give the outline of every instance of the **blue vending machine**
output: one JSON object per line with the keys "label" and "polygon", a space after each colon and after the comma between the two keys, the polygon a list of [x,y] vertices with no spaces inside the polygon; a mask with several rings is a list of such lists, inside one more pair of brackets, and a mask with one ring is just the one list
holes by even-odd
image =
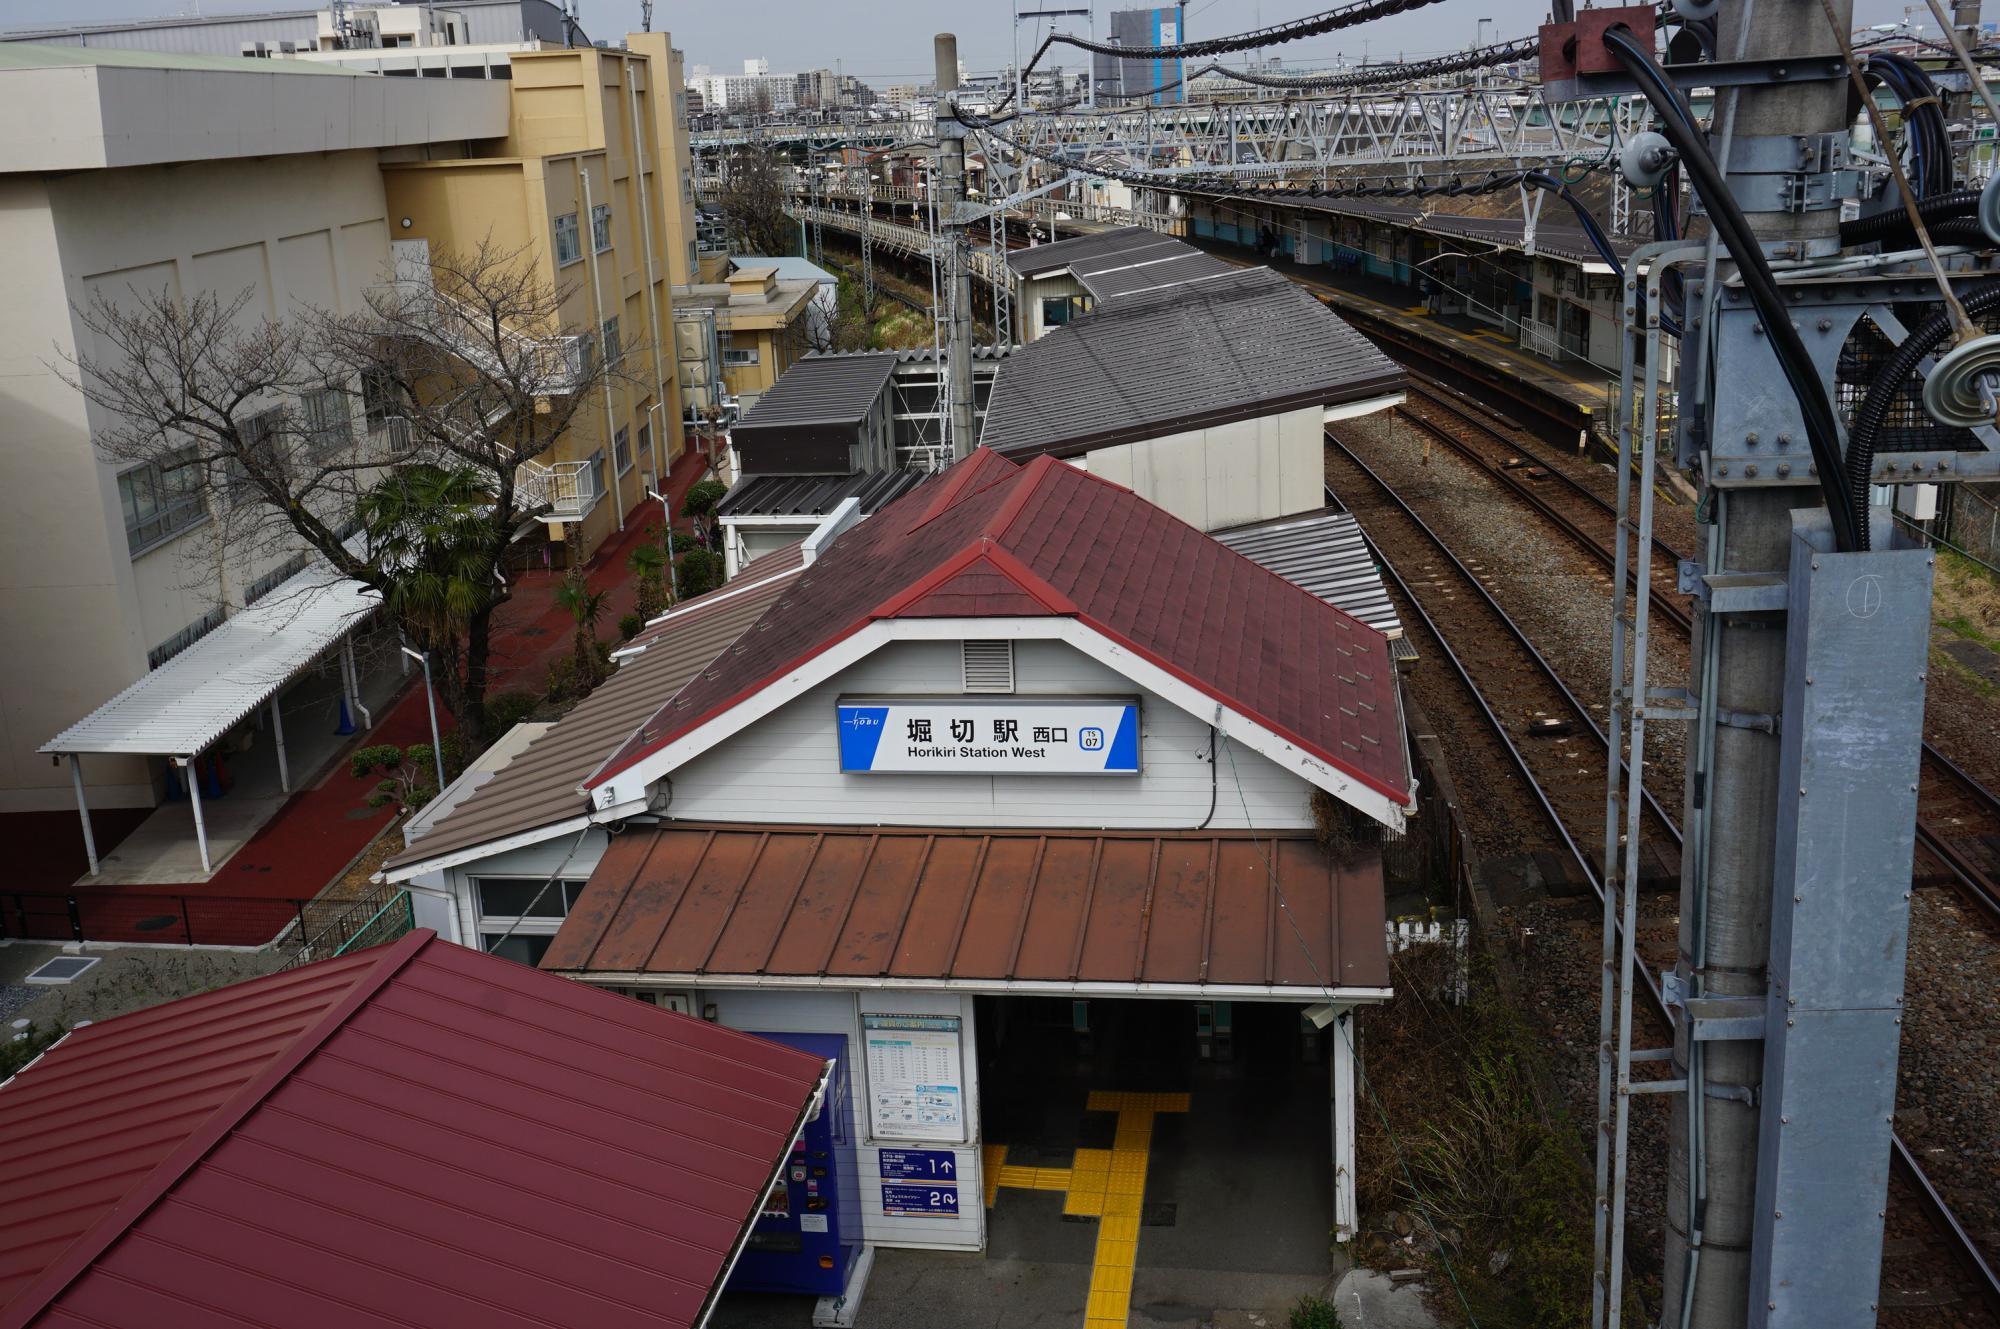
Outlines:
{"label": "blue vending machine", "polygon": [[729,1290],[831,1295],[843,1293],[852,1264],[860,1249],[859,1231],[843,1231],[843,1202],[851,1211],[854,1202],[842,1193],[843,1177],[850,1183],[855,1176],[854,1137],[851,1129],[847,1039],[840,1034],[760,1033],[756,1035],[832,1062],[827,1091],[818,1113],[808,1121],[792,1153],[775,1180],[727,1286]]}

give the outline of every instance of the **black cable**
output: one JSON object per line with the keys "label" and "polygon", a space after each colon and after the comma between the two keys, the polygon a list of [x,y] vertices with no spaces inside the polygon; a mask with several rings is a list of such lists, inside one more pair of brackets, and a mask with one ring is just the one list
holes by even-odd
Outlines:
{"label": "black cable", "polygon": [[[1867,217],[1841,223],[1840,238],[1843,247],[1902,237],[1914,237],[1914,231],[1906,210],[1899,204],[1892,209]],[[1951,219],[1971,218],[1977,226],[1976,216],[1983,192],[1968,189],[1922,198],[1917,203],[1918,214],[1928,229]]]}
{"label": "black cable", "polygon": [[1647,47],[1643,47],[1625,24],[1614,25],[1603,34],[1603,42],[1658,112],[1661,126],[1708,211],[1712,227],[1737,265],[1739,278],[1758,314],[1780,366],[1800,408],[1821,491],[1827,503],[1837,550],[1850,551],[1867,548],[1861,513],[1843,489],[1840,437],[1837,420],[1826,390],[1805,349],[1756,238],[1732,196],[1691,117],[1684,117],[1684,102]]}
{"label": "black cable", "polygon": [[[1875,447],[1883,424],[1923,359],[1952,334],[1954,322],[1950,309],[1941,308],[1911,329],[1872,383],[1853,417],[1844,479],[1849,500],[1861,511],[1867,506]],[[1976,319],[2000,308],[2000,282],[1989,282],[1960,298],[1967,317]]]}

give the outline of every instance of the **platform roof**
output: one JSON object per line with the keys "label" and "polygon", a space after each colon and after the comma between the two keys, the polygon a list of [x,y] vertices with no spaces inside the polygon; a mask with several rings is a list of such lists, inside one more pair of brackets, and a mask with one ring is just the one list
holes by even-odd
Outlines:
{"label": "platform roof", "polygon": [[1067,457],[1110,446],[1304,408],[1354,402],[1400,389],[1404,371],[1314,296],[1266,267],[1224,272],[1110,301],[1093,312],[1021,348],[1001,365],[989,402],[980,442],[1012,458],[1048,453]]}
{"label": "platform roof", "polygon": [[77,1029],[0,1089],[0,1133],[13,1151],[0,1197],[0,1327],[248,1324],[310,1329],[354,1326],[681,1329],[700,1324],[823,1083],[826,1063],[786,1047],[551,976],[417,931],[396,942]]}
{"label": "platform roof", "polygon": [[113,753],[193,757],[221,738],[357,625],[380,604],[380,594],[356,581],[336,576],[322,563],[288,580],[43,745],[39,751],[56,754]]}
{"label": "platform roof", "polygon": [[1307,834],[909,830],[672,824],[614,837],[541,965],[598,980],[629,976],[764,986],[952,988],[985,992],[1255,998],[1307,1000],[1381,995],[1389,986],[1381,860],[1370,850],[1337,862]]}

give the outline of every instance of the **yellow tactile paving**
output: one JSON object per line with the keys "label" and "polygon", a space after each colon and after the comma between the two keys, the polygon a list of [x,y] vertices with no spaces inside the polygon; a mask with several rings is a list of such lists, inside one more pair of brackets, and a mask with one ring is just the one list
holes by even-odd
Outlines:
{"label": "yellow tactile paving", "polygon": [[1112,1149],[1076,1149],[1070,1168],[1046,1168],[1006,1163],[1006,1145],[988,1144],[982,1147],[985,1201],[991,1208],[1002,1187],[1064,1192],[1064,1214],[1100,1218],[1083,1329],[1126,1329],[1136,1265],[1140,1225],[1155,1113],[1189,1111],[1187,1093],[1143,1093],[1095,1090],[1088,1095],[1087,1110],[1118,1113]]}

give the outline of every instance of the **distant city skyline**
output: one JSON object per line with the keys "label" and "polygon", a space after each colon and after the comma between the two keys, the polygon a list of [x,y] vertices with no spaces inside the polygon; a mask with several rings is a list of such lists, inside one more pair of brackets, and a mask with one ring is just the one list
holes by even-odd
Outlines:
{"label": "distant city skyline", "polygon": [[[866,5],[815,0],[656,0],[652,27],[670,32],[691,64],[707,64],[715,73],[741,73],[743,59],[763,57],[775,74],[828,67],[878,86],[930,80],[932,68],[931,39],[938,31],[955,31],[967,72],[991,72],[1006,67],[1013,58],[1010,0],[870,0]],[[1345,60],[1417,58],[1475,45],[1484,30],[1486,41],[1527,35],[1547,17],[1547,0],[1444,0],[1439,4],[1342,31],[1266,50],[1292,63],[1317,66]],[[0,26],[156,18],[196,12],[213,15],[293,7],[280,0],[12,0],[0,8]],[[1334,0],[1196,0],[1186,5],[1188,37],[1198,39],[1283,22],[1328,8]],[[641,0],[580,0],[583,29],[594,39],[614,41],[640,25]],[[1857,24],[1896,22],[1904,18],[1904,0],[1857,0]],[[1048,29],[1021,25],[1022,58],[1027,58]],[[1145,6],[1109,0],[1097,6],[1100,35],[1112,10]],[[1911,17],[1934,37],[1937,23],[1920,3]],[[1050,58],[1081,71],[1085,56],[1072,49]],[[293,0],[297,7],[323,7],[310,0]]]}

